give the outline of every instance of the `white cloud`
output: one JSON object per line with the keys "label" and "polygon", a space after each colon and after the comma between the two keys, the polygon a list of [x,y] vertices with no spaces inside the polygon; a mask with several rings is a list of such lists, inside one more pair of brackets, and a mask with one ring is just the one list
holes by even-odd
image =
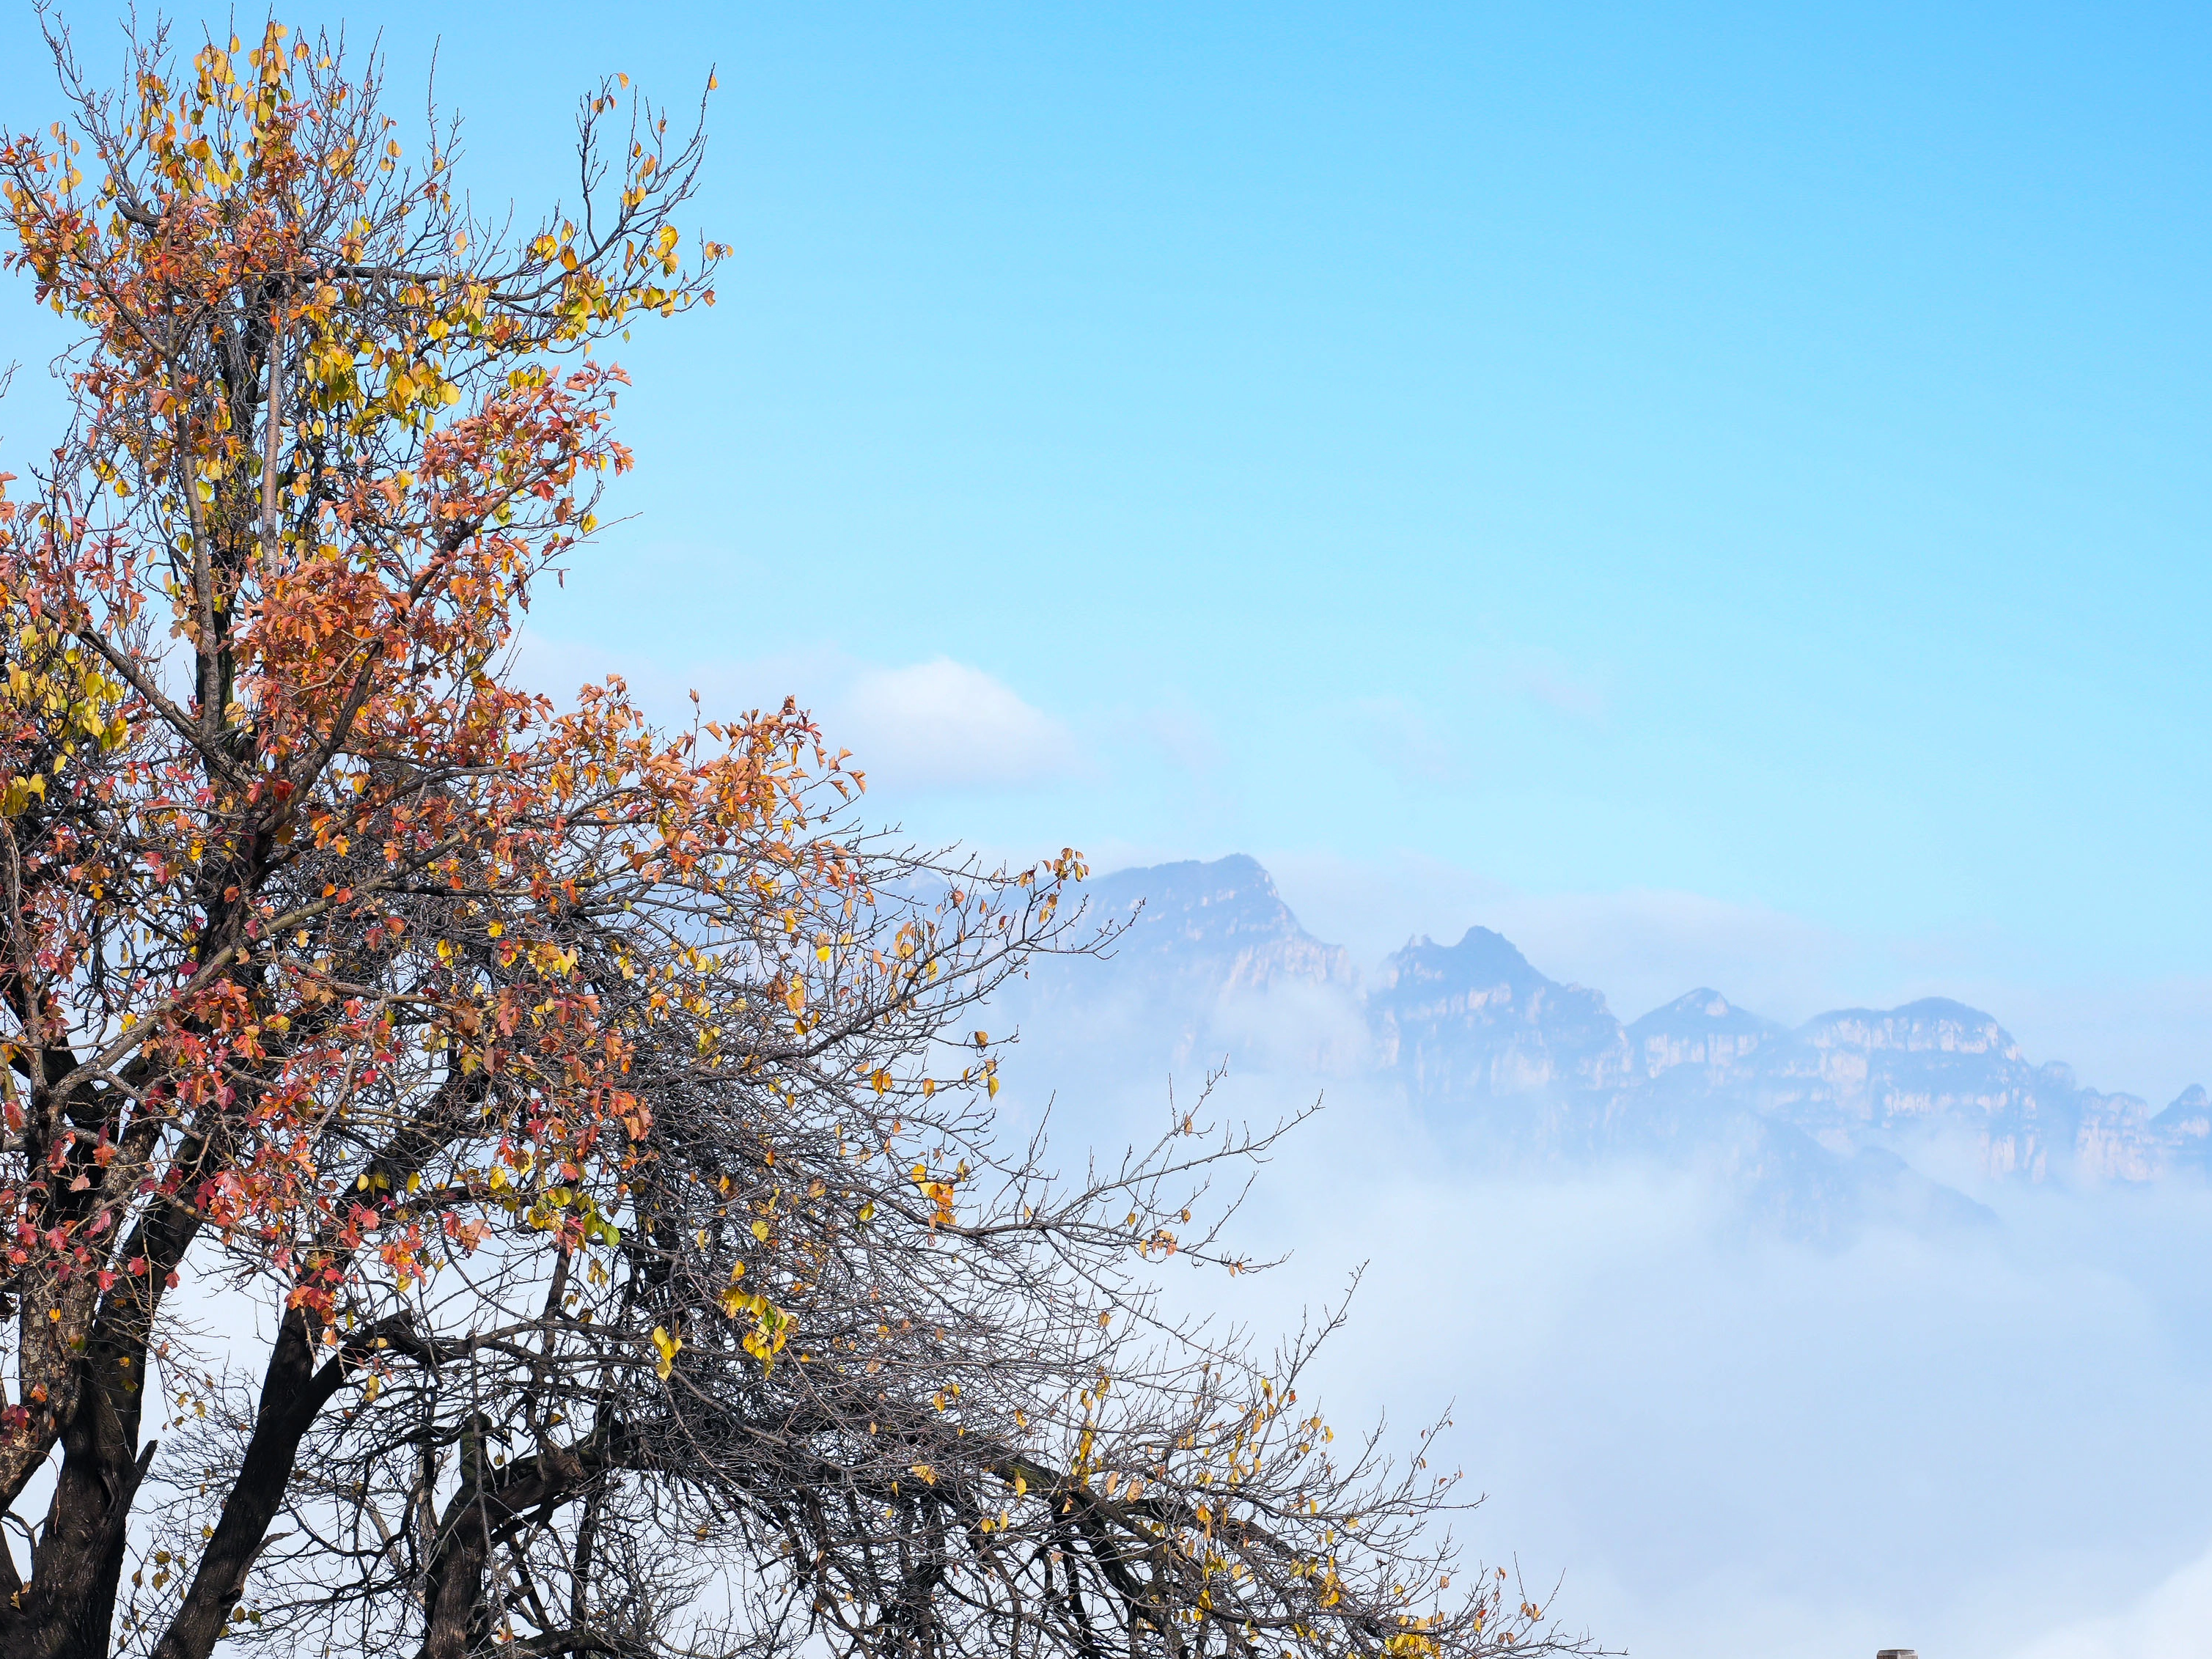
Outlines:
{"label": "white cloud", "polygon": [[1074,739],[1061,723],[1029,704],[1006,685],[982,671],[945,657],[906,667],[865,669],[838,698],[838,741],[854,750],[856,763],[872,775],[906,787],[976,787],[1027,783],[1061,775],[1071,769],[1075,752]]}
{"label": "white cloud", "polygon": [[1597,721],[1606,715],[1608,707],[1603,690],[1568,677],[1532,668],[1525,672],[1520,684],[1528,697],[1557,712],[1584,721]]}
{"label": "white cloud", "polygon": [[1608,699],[1601,684],[1585,668],[1572,665],[1552,652],[1526,648],[1507,653],[1486,675],[1493,697],[1523,697],[1572,720],[1587,722],[1602,721],[1609,709]]}
{"label": "white cloud", "polygon": [[2212,1659],[2212,1548],[2171,1576],[2134,1606],[2118,1614],[2089,1618],[2062,1627],[2019,1650],[2015,1659]]}
{"label": "white cloud", "polygon": [[1440,728],[1418,704],[1395,696],[1359,698],[1352,708],[1375,758],[1405,781],[1419,784],[1460,785],[1473,778],[1472,750],[1460,732]]}
{"label": "white cloud", "polygon": [[[2207,1194],[1990,1193],[2001,1224],[1971,1237],[1927,1238],[1878,1229],[1838,1249],[1749,1237],[1726,1223],[1728,1196],[1698,1176],[1625,1167],[1578,1172],[1494,1169],[1480,1134],[1415,1117],[1397,1097],[1352,1079],[1233,1069],[1211,1103],[1217,1119],[1268,1122],[1327,1088],[1328,1109],[1276,1150],[1233,1234],[1258,1256],[1291,1254],[1281,1270],[1236,1282],[1179,1274],[1165,1282],[1178,1310],[1281,1331],[1367,1265],[1348,1331],[1311,1376],[1312,1397],[1344,1433],[1388,1415],[1395,1448],[1449,1403],[1457,1425],[1437,1447],[1489,1501],[1458,1528],[1476,1555],[1520,1565],[1567,1624],[1644,1659],[1826,1659],[1905,1644],[1933,1659],[2212,1659],[2212,1558],[2182,1569],[2205,1539],[2201,1494],[2212,1457],[2198,1273],[2212,1206]],[[1058,1147],[1117,1146],[1159,1121],[1165,1092],[1152,1065],[1066,1064],[1043,1022],[1025,1025],[1015,1087],[1033,1100],[1058,1085]]]}
{"label": "white cloud", "polygon": [[752,708],[775,708],[790,696],[817,717],[827,742],[853,750],[853,762],[875,785],[911,790],[1010,787],[1050,781],[1075,769],[1079,748],[1067,728],[983,670],[943,657],[902,667],[865,663],[831,651],[796,651],[766,659],[738,661],[632,658],[586,642],[561,641],[526,630],[519,641],[515,665],[520,681],[565,699],[580,684],[618,672],[651,716],[672,724],[692,719],[688,693],[696,690],[707,716],[726,718]]}
{"label": "white cloud", "polygon": [[1207,788],[1212,787],[1229,763],[1230,752],[1212,721],[1186,694],[1171,690],[1164,702],[1134,715],[1133,728],[1173,765]]}

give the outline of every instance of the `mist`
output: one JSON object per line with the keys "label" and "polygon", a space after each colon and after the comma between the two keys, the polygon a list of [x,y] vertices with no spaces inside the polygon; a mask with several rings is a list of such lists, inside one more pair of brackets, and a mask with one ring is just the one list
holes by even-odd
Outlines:
{"label": "mist", "polygon": [[1283,1265],[1251,1277],[1170,1274],[1172,1297],[1272,1337],[1359,1280],[1347,1328],[1324,1354],[1314,1394],[1342,1432],[1384,1419],[1399,1450],[1448,1409],[1440,1453],[1485,1499],[1460,1529],[1471,1555],[1520,1569],[1565,1623],[1639,1656],[1863,1655],[1901,1644],[1932,1659],[2069,1659],[2212,1651],[2212,1298],[2199,1266],[2212,1239],[2212,1193],[2194,1178],[2130,1188],[1980,1180],[1958,1149],[1924,1145],[1917,1155],[1994,1215],[1988,1225],[1932,1230],[1872,1222],[1822,1243],[1778,1235],[1710,1170],[1620,1158],[1559,1168],[1502,1151],[1462,1125],[1428,1119],[1362,1067],[1350,994],[1228,994],[1182,1033],[1160,1030],[1161,1004],[1121,972],[1074,964],[1055,998],[1033,1002],[1006,1073],[1017,1123],[1049,1111],[1058,1163],[1152,1137],[1229,1056],[1203,1115],[1262,1125],[1320,1102],[1322,1110],[1285,1139],[1231,1225],[1237,1243]]}

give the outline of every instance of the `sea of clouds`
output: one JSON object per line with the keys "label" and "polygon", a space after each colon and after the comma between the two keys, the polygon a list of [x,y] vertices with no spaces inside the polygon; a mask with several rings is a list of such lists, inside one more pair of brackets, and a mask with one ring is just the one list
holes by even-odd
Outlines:
{"label": "sea of clouds", "polygon": [[[1234,1224],[1239,1242],[1289,1260],[1256,1276],[1170,1275],[1170,1294],[1269,1334],[1292,1328],[1364,1268],[1349,1326],[1318,1368],[1316,1393],[1340,1426],[1387,1417],[1400,1445],[1449,1407],[1444,1451],[1486,1500],[1460,1528],[1473,1553],[1557,1588],[1554,1611],[1606,1645],[1655,1659],[1731,1655],[1816,1659],[1913,1645],[1927,1659],[2095,1659],[2212,1653],[2212,1195],[2201,1184],[2074,1190],[1973,1182],[1962,1158],[1942,1170],[1996,1213],[1996,1224],[1934,1235],[1877,1226],[1822,1247],[1747,1225],[1729,1194],[1698,1174],[1648,1166],[1506,1167],[1451,1125],[1420,1121],[1388,1087],[1328,1064],[1315,1009],[1294,1004],[1276,1017],[1257,999],[1221,1020],[1249,1056],[1208,1101],[1212,1117],[1266,1123],[1320,1097],[1324,1109],[1284,1142]],[[1048,1097],[1060,1163],[1153,1135],[1167,1120],[1169,1079],[1152,1046],[1135,1042],[1127,1066],[1102,1062],[1095,1007],[1079,1052],[1058,1044],[1048,1022],[1031,1030],[1006,1063],[1014,1116],[1033,1120]],[[1195,1054],[1173,1080],[1185,1106],[1205,1066]]]}

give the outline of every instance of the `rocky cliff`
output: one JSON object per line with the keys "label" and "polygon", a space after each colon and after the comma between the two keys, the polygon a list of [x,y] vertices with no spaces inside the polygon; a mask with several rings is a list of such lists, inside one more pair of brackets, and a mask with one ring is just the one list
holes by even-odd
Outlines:
{"label": "rocky cliff", "polygon": [[[1239,855],[1205,863],[1193,861],[1123,871],[1088,884],[1077,927],[1105,937],[1094,956],[1039,959],[1005,1000],[1022,1028],[1073,1066],[1117,1064],[1146,1074],[1231,1060],[1241,1068],[1279,1060],[1335,1070],[1358,1062],[1356,1029],[1346,1012],[1356,1006],[1357,978],[1347,951],[1313,939],[1284,903],[1268,872],[1251,858]],[[1339,1018],[1267,1018],[1271,1011],[1317,1009]]]}
{"label": "rocky cliff", "polygon": [[1547,1091],[1609,1090],[1627,1083],[1633,1067],[1629,1042],[1598,992],[1553,981],[1532,968],[1520,951],[1499,934],[1477,926],[1454,945],[1440,946],[1423,938],[1395,954],[1367,1001],[1381,1064],[1405,1076],[1417,1094],[1495,1096]]}
{"label": "rocky cliff", "polygon": [[1993,1016],[1946,999],[1928,999],[1889,1010],[1846,1009],[1819,1015],[1792,1031],[1733,1005],[1712,989],[1697,989],[1623,1028],[1595,992],[1550,981],[1495,935],[1487,936],[1525,970],[1511,981],[1509,1009],[1523,1015],[1518,1026],[1460,1012],[1465,1002],[1499,1000],[1488,961],[1456,977],[1437,974],[1436,947],[1417,944],[1393,958],[1386,980],[1416,975],[1428,994],[1413,1020],[1387,990],[1369,1001],[1378,1031],[1389,1033],[1379,1052],[1414,1097],[1443,1105],[1511,1093],[1579,1094],[1582,1112],[1612,1140],[1674,1141],[1746,1113],[1796,1128],[1837,1155],[1943,1137],[1970,1138],[1987,1173],[2040,1181],[2055,1172],[2105,1180],[2145,1181],[2212,1146],[2212,1108],[2152,1117],[2142,1100],[2083,1087],[2063,1064],[2033,1065]]}

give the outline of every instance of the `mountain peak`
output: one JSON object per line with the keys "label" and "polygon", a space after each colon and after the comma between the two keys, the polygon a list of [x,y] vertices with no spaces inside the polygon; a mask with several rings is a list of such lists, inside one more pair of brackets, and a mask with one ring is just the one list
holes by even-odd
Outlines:
{"label": "mountain peak", "polygon": [[1349,952],[1313,939],[1285,903],[1267,871],[1254,858],[1240,853],[1213,860],[1189,860],[1121,870],[1094,883],[1087,897],[1097,918],[1125,925],[1113,948],[1116,956],[1170,957],[1202,975],[1218,972],[1232,984],[1259,984],[1282,978],[1349,983],[1353,977]]}
{"label": "mountain peak", "polygon": [[1482,926],[1471,926],[1452,949],[1462,963],[1479,971],[1494,971],[1505,979],[1542,978],[1516,946],[1498,933]]}
{"label": "mountain peak", "polygon": [[[2191,1085],[2179,1094],[2154,1120],[2159,1125],[2181,1127],[2195,1122],[2212,1128],[2212,1098],[2202,1085]],[[2205,1129],[2200,1128],[2195,1132],[2202,1134]]]}
{"label": "mountain peak", "polygon": [[1511,998],[1518,999],[1556,983],[1532,966],[1519,950],[1496,931],[1478,926],[1469,927],[1456,943],[1444,946],[1423,934],[1392,956],[1385,965],[1384,986],[1445,985],[1474,991],[1504,987]]}
{"label": "mountain peak", "polygon": [[1855,1006],[1820,1014],[1799,1028],[1797,1036],[1820,1048],[1833,1048],[1989,1054],[2015,1060],[2021,1057],[2017,1043],[1992,1015],[1950,999],[1929,996],[1884,1011]]}
{"label": "mountain peak", "polygon": [[1698,1069],[1716,1079],[1782,1033],[1781,1026],[1734,1005],[1711,988],[1698,988],[1648,1013],[1626,1028],[1627,1039],[1644,1076],[1654,1079],[1682,1067]]}
{"label": "mountain peak", "polygon": [[1138,884],[1152,890],[1178,893],[1204,890],[1255,890],[1273,899],[1279,896],[1269,871],[1249,854],[1232,854],[1216,860],[1184,860],[1148,866],[1134,866],[1119,871],[1103,878],[1102,884]]}
{"label": "mountain peak", "polygon": [[1778,1032],[1782,1029],[1773,1022],[1733,1004],[1717,990],[1701,986],[1641,1017],[1628,1027],[1632,1037],[1639,1038],[1649,1034],[1688,1035],[1693,1033],[1765,1035]]}
{"label": "mountain peak", "polygon": [[1206,917],[1206,933],[1258,932],[1305,938],[1304,931],[1283,901],[1267,870],[1248,854],[1232,854],[1216,860],[1189,860],[1121,870],[1097,881],[1091,889],[1092,901],[1108,913],[1134,911],[1141,903],[1147,924],[1174,917]]}

